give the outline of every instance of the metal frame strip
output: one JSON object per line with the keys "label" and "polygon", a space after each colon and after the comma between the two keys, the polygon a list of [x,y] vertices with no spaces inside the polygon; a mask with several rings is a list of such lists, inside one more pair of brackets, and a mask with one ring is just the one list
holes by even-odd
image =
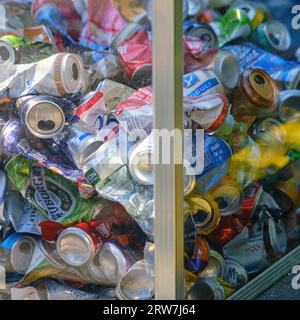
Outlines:
{"label": "metal frame strip", "polygon": [[251,281],[226,300],[251,300],[257,297],[291,271],[294,265],[300,264],[300,246],[298,246],[282,258],[267,269],[262,273],[257,276]]}
{"label": "metal frame strip", "polygon": [[[183,254],[184,238],[183,215],[183,164],[175,164],[182,149],[183,140],[182,135],[175,135],[171,147],[171,164],[164,164],[160,163],[155,165],[155,175],[154,194],[156,215],[155,220],[155,298],[165,300],[184,300],[184,277]],[[182,29],[182,0],[153,0],[153,19],[152,23],[153,35],[153,90],[154,112],[154,129],[165,129],[169,130],[178,129],[183,133],[183,109],[182,105],[183,95],[182,83],[183,79],[183,52]],[[156,156],[165,147],[154,138],[154,149]]]}

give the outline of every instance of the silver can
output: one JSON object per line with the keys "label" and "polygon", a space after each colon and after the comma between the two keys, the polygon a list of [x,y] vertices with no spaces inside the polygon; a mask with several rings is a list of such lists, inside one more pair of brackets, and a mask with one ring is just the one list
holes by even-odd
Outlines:
{"label": "silver can", "polygon": [[277,111],[279,119],[283,122],[296,122],[300,120],[300,90],[292,89],[291,90],[287,90],[280,92],[279,98],[277,100]]}
{"label": "silver can", "polygon": [[220,255],[217,251],[210,249],[209,254],[209,261],[208,265],[204,271],[202,273],[201,271],[200,277],[207,277],[218,278],[222,276],[223,272],[223,267],[224,259],[221,254]]}
{"label": "silver can", "polygon": [[91,237],[83,230],[79,228],[75,227],[70,227],[61,232],[57,240],[57,249],[59,254],[64,261],[68,264],[75,267],[83,265],[94,258],[96,253],[96,249],[93,241]]}
{"label": "silver can", "polygon": [[27,271],[31,263],[36,243],[35,239],[29,236],[23,236],[15,242],[11,250],[10,257],[11,265],[15,271],[21,274],[25,274]]}
{"label": "silver can", "polygon": [[47,139],[52,138],[62,131],[65,125],[65,116],[64,111],[60,105],[60,99],[54,97],[48,96],[26,96],[17,100],[17,106],[19,115],[22,122],[26,127],[32,135],[42,139]]}
{"label": "silver can", "polygon": [[240,287],[244,285],[248,282],[248,276],[247,272],[244,267],[235,260],[233,259],[225,259],[223,265],[223,269],[222,278],[236,287]]}
{"label": "silver can", "polygon": [[133,264],[139,260],[133,251],[128,249],[122,249],[116,242],[110,241],[104,244],[101,248],[99,252],[99,262],[104,274],[111,282],[116,284],[117,282],[126,272]]}
{"label": "silver can", "polygon": [[116,291],[117,297],[121,300],[150,300],[154,295],[154,278],[149,275],[146,270],[145,261],[141,260],[132,266],[122,277],[119,281],[117,285]]}

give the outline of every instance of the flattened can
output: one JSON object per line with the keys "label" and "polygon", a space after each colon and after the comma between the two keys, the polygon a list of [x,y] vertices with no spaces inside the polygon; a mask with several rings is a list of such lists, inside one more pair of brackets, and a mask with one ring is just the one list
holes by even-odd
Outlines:
{"label": "flattened can", "polygon": [[75,184],[59,175],[54,173],[48,169],[40,166],[32,161],[22,156],[16,156],[7,163],[5,168],[9,178],[17,187],[24,197],[42,212],[50,219],[66,225],[73,224],[79,221],[90,221],[94,211],[93,207],[96,200],[90,199],[82,199],[79,194],[78,188]]}
{"label": "flattened can", "polygon": [[12,118],[14,119],[9,120],[4,126],[1,131],[2,149],[6,155],[7,156],[11,156],[20,153],[20,149],[19,144],[20,140],[25,137],[25,132],[23,127],[21,123],[17,118]]}
{"label": "flattened can", "polygon": [[66,102],[58,98],[49,96],[42,96],[28,96],[21,98],[17,99],[17,106],[19,115],[22,122],[26,127],[32,135],[42,139],[49,139],[54,137],[62,131],[65,125],[65,114],[68,110],[67,109]]}
{"label": "flattened can", "polygon": [[233,286],[238,288],[243,286],[244,285],[248,282],[248,276],[247,272],[243,266],[236,261],[232,259],[225,259],[223,265],[223,271],[222,278],[226,281],[232,284]]}

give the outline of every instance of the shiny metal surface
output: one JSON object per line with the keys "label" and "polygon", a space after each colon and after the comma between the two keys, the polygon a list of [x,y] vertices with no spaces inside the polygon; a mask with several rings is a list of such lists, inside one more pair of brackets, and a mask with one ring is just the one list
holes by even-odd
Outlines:
{"label": "shiny metal surface", "polygon": [[[173,149],[171,153],[171,165],[160,164],[155,166],[154,194],[156,215],[155,224],[155,242],[156,246],[155,255],[155,299],[184,299],[183,237],[184,233],[183,226],[183,165],[174,163],[182,148],[182,138],[176,136],[174,140]],[[182,1],[174,0],[153,0],[153,69],[154,109],[154,128],[159,129],[165,128],[171,130],[175,128],[183,130],[182,86],[183,72],[182,14]],[[155,140],[154,151],[157,155],[161,146]]]}

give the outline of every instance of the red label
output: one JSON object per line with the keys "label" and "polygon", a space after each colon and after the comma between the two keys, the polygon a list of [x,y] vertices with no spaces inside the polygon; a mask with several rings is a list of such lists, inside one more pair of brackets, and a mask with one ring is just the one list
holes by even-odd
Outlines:
{"label": "red label", "polygon": [[90,99],[78,107],[76,111],[76,116],[80,117],[82,114],[86,112],[90,109],[104,97],[103,93],[101,92],[97,92],[97,93],[93,95]]}

